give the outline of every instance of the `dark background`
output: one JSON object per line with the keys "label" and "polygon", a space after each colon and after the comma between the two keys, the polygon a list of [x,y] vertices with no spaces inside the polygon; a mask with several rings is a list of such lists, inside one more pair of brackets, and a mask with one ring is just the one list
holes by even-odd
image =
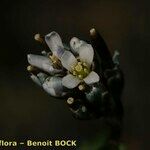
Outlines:
{"label": "dark background", "polygon": [[59,101],[51,98],[31,81],[26,70],[27,63],[26,54],[31,53],[37,53],[41,50],[39,45],[35,42],[33,37],[35,33],[40,33],[44,35],[54,30],[60,34],[64,42],[68,42],[74,36],[80,37],[82,39],[89,40],[89,29],[93,27],[98,29],[106,41],[112,53],[116,49],[120,50],[121,56],[121,66],[125,75],[125,87],[122,100],[125,111],[123,140],[129,145],[129,149],[142,150],[146,150],[150,148],[149,142],[150,140],[150,121],[149,117],[150,113],[150,78],[149,60],[150,56],[149,44],[150,36],[150,25],[149,20],[150,16],[149,12],[150,1],[124,0],[78,0],[74,1],[68,0],[22,0],[18,1],[16,0],[10,1],[6,0],[0,2],[0,34],[1,32],[0,39],[0,137],[18,138],[21,140],[27,138],[67,138],[78,139],[79,141],[97,135],[95,134],[101,130],[101,124],[100,120],[86,121],[78,121],[73,118],[64,101]]}

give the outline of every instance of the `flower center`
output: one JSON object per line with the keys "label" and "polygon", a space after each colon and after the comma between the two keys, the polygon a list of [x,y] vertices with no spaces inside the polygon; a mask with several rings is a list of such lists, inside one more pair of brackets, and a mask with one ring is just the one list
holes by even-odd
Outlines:
{"label": "flower center", "polygon": [[75,66],[72,67],[72,74],[82,80],[84,78],[88,75],[90,71],[87,64],[83,62],[79,61],[78,62]]}

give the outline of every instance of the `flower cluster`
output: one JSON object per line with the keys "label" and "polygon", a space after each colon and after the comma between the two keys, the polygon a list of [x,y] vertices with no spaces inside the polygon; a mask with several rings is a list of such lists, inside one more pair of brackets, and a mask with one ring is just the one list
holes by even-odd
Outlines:
{"label": "flower cluster", "polygon": [[59,34],[54,31],[45,36],[45,43],[46,43],[50,50],[49,52],[42,52],[43,55],[28,54],[27,59],[28,57],[28,62],[30,65],[27,70],[30,70],[36,68],[40,70],[37,74],[33,73],[31,75],[32,80],[44,88],[44,90],[50,94],[51,95],[57,97],[62,97],[66,95],[70,90],[76,88],[77,86],[80,90],[84,89],[84,86],[90,86],[94,84],[99,82],[100,79],[98,74],[94,71],[93,67],[94,51],[91,45],[86,42],[74,37],[70,40],[70,47],[67,47],[62,41],[59,35]]}
{"label": "flower cluster", "polygon": [[40,36],[40,34],[35,34],[35,40],[43,44],[44,48],[44,51],[42,51],[42,55],[32,54],[28,54],[27,57],[29,65],[26,69],[31,73],[30,75],[31,79],[48,93],[52,96],[56,97],[60,99],[67,99],[67,103],[74,117],[78,119],[89,119],[98,118],[102,116],[118,116],[118,118],[121,118],[123,113],[123,108],[120,99],[124,83],[123,74],[119,66],[119,52],[115,50],[113,58],[105,42],[99,33],[94,29],[90,29],[90,36],[92,45],[84,41],[74,37],[70,40],[69,46],[63,43],[58,33],[54,31],[48,34],[44,37]]}

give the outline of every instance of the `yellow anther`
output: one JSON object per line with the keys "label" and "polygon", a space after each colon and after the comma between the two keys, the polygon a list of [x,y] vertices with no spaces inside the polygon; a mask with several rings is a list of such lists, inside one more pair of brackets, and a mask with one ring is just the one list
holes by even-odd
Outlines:
{"label": "yellow anther", "polygon": [[27,71],[32,72],[38,71],[37,70],[37,68],[33,66],[29,65],[28,67],[27,65]]}
{"label": "yellow anther", "polygon": [[73,75],[77,75],[76,71],[73,71]]}
{"label": "yellow anther", "polygon": [[83,79],[83,75],[79,74],[81,75],[78,75],[79,79]]}
{"label": "yellow anther", "polygon": [[84,61],[83,66],[87,67],[87,65]]}
{"label": "yellow anther", "polygon": [[52,61],[53,62],[59,61],[58,60],[57,56],[53,55],[51,55],[49,56]]}
{"label": "yellow anther", "polygon": [[88,68],[86,63],[84,61],[84,63],[80,61],[78,61],[78,62],[75,66],[71,66],[72,70],[73,71],[71,71],[73,75],[77,77],[81,80],[87,76],[89,72],[89,68]]}
{"label": "yellow anther", "polygon": [[87,73],[88,73],[88,69],[84,68],[84,72]]}
{"label": "yellow anther", "polygon": [[28,72],[32,71],[33,67],[30,65],[28,66],[27,67],[27,71],[30,71]]}
{"label": "yellow anther", "polygon": [[79,72],[83,69],[81,65],[77,65],[75,68],[75,70]]}
{"label": "yellow anther", "polygon": [[27,71],[33,74],[36,74],[40,71],[35,67],[30,65],[27,67]]}
{"label": "yellow anther", "polygon": [[74,102],[74,98],[73,97],[69,97],[67,100],[68,105],[69,104],[73,104]]}
{"label": "yellow anther", "polygon": [[44,40],[39,33],[37,34],[35,34],[34,39],[39,42],[42,43],[44,42]]}
{"label": "yellow anther", "polygon": [[74,66],[71,66],[71,69],[74,70],[75,69]]}
{"label": "yellow anther", "polygon": [[81,85],[78,86],[79,90],[81,90],[81,91],[85,89],[85,86],[81,84]]}
{"label": "yellow anther", "polygon": [[78,65],[82,65],[82,62],[78,62]]}

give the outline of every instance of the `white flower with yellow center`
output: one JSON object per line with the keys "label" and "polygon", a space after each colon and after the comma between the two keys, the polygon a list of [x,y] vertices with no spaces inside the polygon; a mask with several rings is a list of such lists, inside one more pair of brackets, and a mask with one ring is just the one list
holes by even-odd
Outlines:
{"label": "white flower with yellow center", "polygon": [[99,81],[99,77],[97,73],[91,70],[91,65],[93,61],[94,52],[92,46],[89,44],[85,44],[85,43],[81,45],[78,48],[79,55],[78,59],[69,51],[65,51],[62,56],[61,58],[61,62],[64,68],[66,68],[69,72],[69,74],[62,78],[62,84],[66,87],[70,89],[74,88],[80,84],[78,83],[84,82],[89,85],[95,83]]}
{"label": "white flower with yellow center", "polygon": [[[59,35],[59,34],[54,31],[45,36],[45,41],[49,48],[50,48],[51,52],[49,53],[44,54],[44,56],[32,54],[28,54],[27,58],[30,65],[30,69],[28,66],[28,70],[32,70],[31,67],[33,67],[38,68],[41,72],[41,73],[31,75],[32,80],[44,88],[44,90],[48,92],[51,95],[56,97],[60,97],[66,95],[68,91],[66,93],[66,88],[71,89],[72,89],[78,86],[79,90],[84,90],[85,88],[84,84],[90,85],[94,83],[99,82],[99,77],[97,73],[92,70],[91,64],[93,63],[94,51],[91,45],[75,37],[70,40],[70,48],[66,47],[64,43],[62,41]],[[43,74],[42,72],[43,70],[44,72]]]}
{"label": "white flower with yellow center", "polygon": [[94,53],[94,51],[91,45],[83,41],[78,39],[79,38],[74,37],[71,39],[70,44],[71,51],[66,50],[65,51],[64,46],[60,37],[57,32],[52,32],[44,37],[47,44],[50,48],[54,55],[58,57],[63,67],[67,69],[69,73],[62,79],[62,85],[70,89],[72,89],[76,87],[81,83],[83,82],[89,85],[95,83],[99,81],[99,77],[97,73],[91,70],[91,65],[93,61]]}

